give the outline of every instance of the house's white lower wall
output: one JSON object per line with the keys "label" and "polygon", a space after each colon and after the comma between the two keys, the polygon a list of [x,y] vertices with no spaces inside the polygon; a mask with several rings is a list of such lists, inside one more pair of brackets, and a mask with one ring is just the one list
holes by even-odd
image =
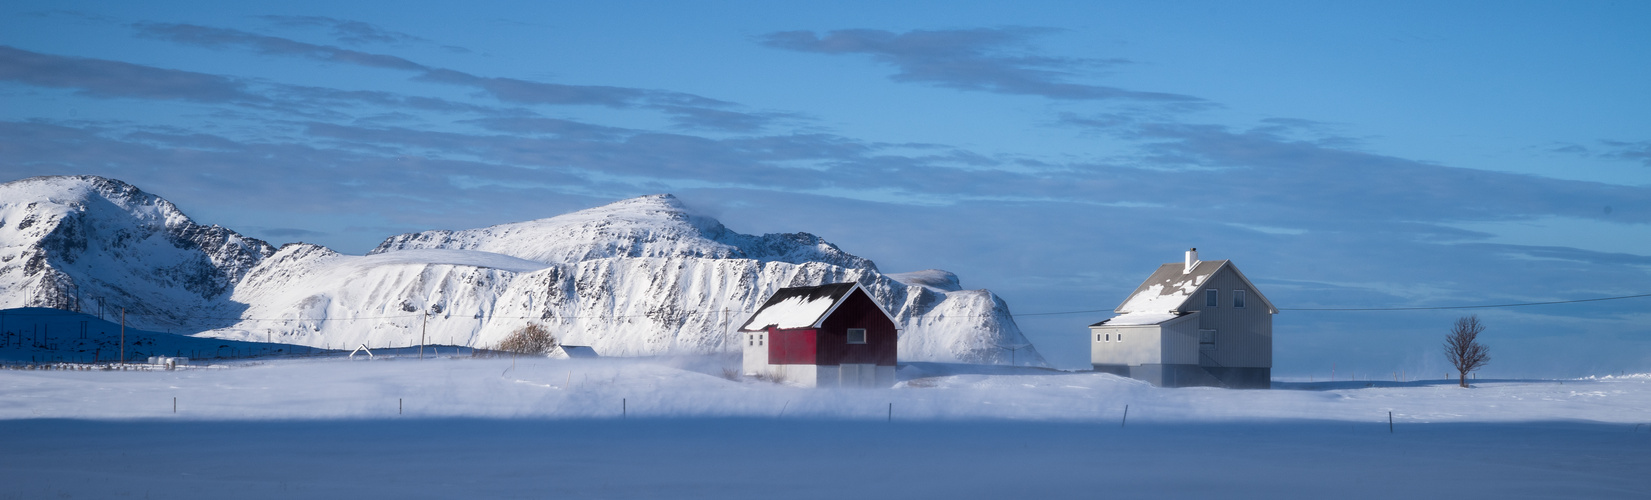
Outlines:
{"label": "house's white lower wall", "polygon": [[895,382],[895,367],[869,364],[846,364],[842,365],[823,365],[818,367],[816,371],[817,375],[818,387],[838,387],[883,388],[892,387]]}
{"label": "house's white lower wall", "polygon": [[1119,365],[1123,366],[1162,363],[1162,355],[1160,325],[1141,325],[1113,327],[1103,326],[1091,327],[1090,337],[1092,365]]}
{"label": "house's white lower wall", "polygon": [[833,365],[803,365],[799,364],[775,365],[766,363],[766,347],[759,353],[754,353],[755,346],[747,346],[742,368],[745,376],[762,377],[779,380],[788,385],[795,385],[807,387],[870,387],[883,388],[892,387],[896,381],[896,367],[867,364]]}
{"label": "house's white lower wall", "polygon": [[797,385],[805,387],[815,387],[820,379],[820,371],[817,365],[790,364],[786,365],[764,365],[760,368],[752,369],[748,363],[746,376],[754,376],[767,377],[788,385]]}
{"label": "house's white lower wall", "polygon": [[743,355],[742,367],[744,375],[749,376],[765,375],[769,372],[768,345],[768,336],[766,332],[757,332],[751,333],[741,332],[742,337]]}

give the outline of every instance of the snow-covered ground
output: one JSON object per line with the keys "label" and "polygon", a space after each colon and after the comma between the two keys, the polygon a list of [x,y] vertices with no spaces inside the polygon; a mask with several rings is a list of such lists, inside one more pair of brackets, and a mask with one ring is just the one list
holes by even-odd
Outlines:
{"label": "snow-covered ground", "polygon": [[725,357],[566,359],[416,359],[404,356],[370,361],[329,358],[244,362],[211,368],[150,372],[0,370],[0,498],[91,497],[627,497],[631,498],[892,497],[1020,498],[1035,495],[1070,497],[1322,497],[1642,498],[1651,484],[1651,379],[1645,375],[1557,381],[1482,381],[1472,390],[1434,382],[1279,383],[1275,390],[1161,389],[1103,374],[992,366],[914,363],[900,367],[900,383],[893,389],[805,389],[722,377],[738,360]]}

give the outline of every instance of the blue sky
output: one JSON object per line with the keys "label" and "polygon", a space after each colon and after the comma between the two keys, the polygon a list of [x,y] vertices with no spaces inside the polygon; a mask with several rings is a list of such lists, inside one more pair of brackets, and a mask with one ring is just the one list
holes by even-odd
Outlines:
{"label": "blue sky", "polygon": [[[1206,259],[1233,259],[1279,307],[1412,307],[1564,300],[1651,292],[1651,35],[1651,5],[1635,2],[1521,3],[1206,3],[1104,2],[983,4],[591,2],[569,3],[248,2],[204,7],[192,2],[8,2],[0,11],[0,179],[75,173],[117,177],[168,198],[196,218],[278,243],[302,240],[360,254],[391,234],[435,228],[466,228],[544,217],[642,194],[669,192],[742,233],[812,231],[891,272],[940,267],[958,273],[966,286],[990,288],[1021,314],[1112,308],[1155,267],[1195,245]],[[1494,357],[1486,375],[1539,376],[1651,370],[1651,298],[1482,311]],[[1276,317],[1276,375],[1340,372],[1444,372],[1438,341],[1458,312],[1285,312]],[[1067,367],[1085,363],[1084,326],[1105,315],[1020,316],[1020,324],[1051,360]]]}

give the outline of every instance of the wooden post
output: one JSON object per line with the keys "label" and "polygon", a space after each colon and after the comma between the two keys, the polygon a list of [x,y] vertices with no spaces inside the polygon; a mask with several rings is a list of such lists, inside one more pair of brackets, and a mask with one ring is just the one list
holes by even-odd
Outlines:
{"label": "wooden post", "polygon": [[628,412],[626,398],[622,398],[622,419],[628,418],[627,417]]}
{"label": "wooden post", "polygon": [[892,402],[890,402],[888,408],[888,422],[892,422]]}
{"label": "wooden post", "polygon": [[1393,433],[1393,420],[1392,413],[1393,412],[1389,411],[1389,418],[1390,430],[1390,434]]}
{"label": "wooden post", "polygon": [[177,412],[177,398],[173,396],[173,413],[176,414]]}
{"label": "wooden post", "polygon": [[120,351],[120,364],[125,365],[125,353],[124,349],[125,343],[125,323],[124,319],[126,314],[126,309],[122,307],[121,322]]}
{"label": "wooden post", "polygon": [[1123,414],[1123,418],[1121,422],[1120,427],[1125,427],[1127,423],[1127,415],[1129,406],[1127,403]]}
{"label": "wooden post", "polygon": [[420,344],[419,359],[424,359],[424,354],[423,354],[426,335],[429,312],[427,309],[423,316],[423,320],[421,328],[421,339]]}

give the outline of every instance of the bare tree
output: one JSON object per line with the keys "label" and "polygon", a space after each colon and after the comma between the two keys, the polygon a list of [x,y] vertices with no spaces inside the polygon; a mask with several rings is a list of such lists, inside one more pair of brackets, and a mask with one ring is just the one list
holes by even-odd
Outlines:
{"label": "bare tree", "polygon": [[547,354],[558,345],[558,341],[544,326],[537,324],[530,324],[515,331],[498,345],[498,350],[522,354]]}
{"label": "bare tree", "polygon": [[1490,359],[1487,347],[1477,342],[1477,337],[1485,328],[1475,315],[1458,318],[1447,336],[1444,345],[1446,358],[1459,372],[1459,385],[1464,388],[1468,387],[1467,374],[1486,365]]}

